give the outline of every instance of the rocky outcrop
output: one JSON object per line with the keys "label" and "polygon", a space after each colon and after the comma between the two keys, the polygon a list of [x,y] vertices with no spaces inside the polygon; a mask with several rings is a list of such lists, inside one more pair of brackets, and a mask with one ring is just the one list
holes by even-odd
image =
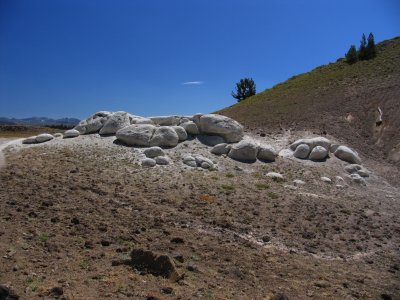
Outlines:
{"label": "rocky outcrop", "polygon": [[256,160],[258,152],[258,145],[256,145],[253,141],[249,140],[243,140],[238,143],[233,145],[232,145],[231,149],[228,154],[229,157],[236,160],[241,161],[249,162],[254,161]]}
{"label": "rocky outcrop", "polygon": [[257,156],[258,159],[263,161],[267,161],[271,162],[276,160],[277,154],[273,147],[270,145],[260,145],[259,148]]}
{"label": "rocky outcrop", "polygon": [[40,135],[36,136],[36,142],[39,143],[43,143],[51,140],[54,139],[54,136],[50,134],[46,133],[42,133],[44,134],[38,134]]}
{"label": "rocky outcrop", "polygon": [[161,127],[156,127],[155,131],[149,142],[150,146],[172,147],[174,147],[178,144],[179,140],[178,134],[176,132],[172,127],[166,126],[159,126]]}
{"label": "rocky outcrop", "polygon": [[290,149],[294,151],[296,150],[299,145],[304,144],[308,145],[310,149],[310,152],[314,147],[319,146],[323,147],[328,150],[329,150],[331,143],[329,140],[323,137],[316,137],[312,138],[302,139],[296,141],[290,145]]}
{"label": "rocky outcrop", "polygon": [[243,127],[241,124],[234,120],[225,116],[213,114],[208,114],[200,116],[199,120],[200,132],[204,134],[211,135],[218,135],[224,138],[225,142],[232,143],[239,142],[243,137]]}
{"label": "rocky outcrop", "polygon": [[80,133],[78,130],[74,129],[70,129],[70,130],[65,131],[63,137],[66,138],[72,138],[77,137],[81,134]]}
{"label": "rocky outcrop", "polygon": [[128,126],[130,125],[130,121],[128,113],[124,112],[116,112],[111,115],[108,118],[105,122],[103,126],[100,130],[99,133],[103,135],[111,134],[115,134],[118,130]]}
{"label": "rocky outcrop", "polygon": [[124,128],[117,131],[116,134],[117,139],[130,146],[143,146],[150,147],[150,141],[156,129],[155,125],[145,124],[133,124],[135,125],[130,125]]}
{"label": "rocky outcrop", "polygon": [[29,137],[23,140],[22,143],[25,144],[33,144],[37,143],[36,138],[38,136],[32,136],[30,137]]}
{"label": "rocky outcrop", "polygon": [[185,129],[181,126],[172,126],[173,130],[174,129],[178,136],[180,142],[181,141],[185,141],[187,139],[188,135]]}
{"label": "rocky outcrop", "polygon": [[309,159],[315,161],[321,161],[325,159],[328,155],[328,149],[321,146],[315,146],[312,150],[309,156]]}
{"label": "rocky outcrop", "polygon": [[145,149],[143,153],[144,153],[146,157],[150,158],[154,158],[158,156],[164,156],[165,154],[162,148],[158,147],[159,146],[156,146],[152,147]]}
{"label": "rocky outcrop", "polygon": [[74,129],[78,130],[81,134],[85,134],[96,133],[100,131],[104,124],[107,120],[112,114],[111,112],[104,111],[100,111],[91,116],[85,120],[81,121]]}
{"label": "rocky outcrop", "polygon": [[222,143],[214,146],[210,151],[212,154],[219,155],[228,154],[232,146],[226,143]]}
{"label": "rocky outcrop", "polygon": [[181,123],[180,126],[184,128],[187,133],[191,135],[197,135],[199,134],[199,130],[197,125],[192,121],[187,121],[189,122]]}
{"label": "rocky outcrop", "polygon": [[358,153],[348,147],[344,146],[339,146],[334,153],[335,156],[340,159],[344,161],[348,162],[352,164],[361,164],[361,160],[359,156],[358,157]]}
{"label": "rocky outcrop", "polygon": [[162,126],[171,126],[178,125],[178,123],[180,119],[178,116],[156,116],[154,117],[149,117],[150,120],[152,120],[154,124]]}
{"label": "rocky outcrop", "polygon": [[305,144],[299,144],[295,149],[293,156],[300,159],[307,159],[308,156],[310,152],[310,148],[309,145]]}

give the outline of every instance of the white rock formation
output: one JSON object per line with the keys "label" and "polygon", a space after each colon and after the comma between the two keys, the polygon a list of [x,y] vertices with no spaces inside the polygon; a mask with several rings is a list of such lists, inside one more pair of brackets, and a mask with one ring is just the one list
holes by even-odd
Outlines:
{"label": "white rock formation", "polygon": [[153,146],[153,147],[148,148],[143,151],[146,157],[150,158],[154,158],[160,156],[164,156],[165,154],[163,149],[157,146]]}
{"label": "white rock formation", "polygon": [[117,131],[116,134],[117,139],[130,146],[146,146],[146,147],[150,146],[150,141],[156,129],[155,125],[145,124],[135,124],[126,127]]}
{"label": "white rock formation", "polygon": [[308,156],[310,152],[310,146],[306,144],[299,144],[295,149],[293,156],[300,159],[306,159]]}
{"label": "white rock formation", "polygon": [[200,127],[200,132],[204,134],[213,135],[218,135],[224,138],[225,141],[229,143],[239,142],[243,137],[243,127],[241,124],[234,120],[225,116],[218,115],[214,114],[207,114],[201,116],[199,121]]}
{"label": "white rock formation", "polygon": [[70,129],[70,130],[65,131],[63,136],[65,137],[63,138],[72,138],[77,137],[81,134],[80,133],[78,130],[74,129]]}
{"label": "white rock formation", "polygon": [[258,151],[258,145],[253,142],[254,141],[248,140],[243,140],[238,143],[232,145],[231,149],[228,154],[229,157],[236,160],[241,161],[255,161],[257,157]]}
{"label": "white rock formation", "polygon": [[257,156],[258,159],[264,161],[275,161],[277,154],[274,148],[270,145],[260,145],[259,148]]}
{"label": "white rock formation", "polygon": [[339,146],[334,153],[335,156],[344,161],[354,164],[361,164],[361,160],[358,155],[355,151],[346,146]]}
{"label": "white rock formation", "polygon": [[38,136],[32,136],[30,137],[29,137],[23,140],[22,143],[25,144],[33,144],[37,143],[36,138]]}
{"label": "white rock formation", "polygon": [[213,154],[217,155],[228,154],[232,146],[226,143],[222,143],[214,146],[210,151]]}
{"label": "white rock formation", "polygon": [[176,132],[172,127],[166,126],[159,126],[161,127],[156,127],[155,131],[149,142],[150,146],[172,147],[174,147],[178,144],[179,140],[178,134]]}
{"label": "white rock formation", "polygon": [[40,134],[36,137],[36,141],[37,143],[41,143],[49,141],[55,138],[54,137],[53,135],[46,133],[42,133],[44,134]]}
{"label": "white rock formation", "polygon": [[180,117],[176,116],[156,116],[152,117],[149,117],[149,119],[153,121],[154,124],[162,126],[171,126],[178,125],[178,123],[180,119]]}
{"label": "white rock formation", "polygon": [[312,150],[309,156],[310,161],[311,160],[318,161],[324,160],[328,155],[328,150],[325,148],[321,146],[315,146]]}
{"label": "white rock formation", "polygon": [[111,115],[108,118],[101,129],[100,129],[99,133],[104,135],[109,134],[115,134],[118,130],[128,126],[130,125],[130,119],[128,113],[124,112],[116,112]]}
{"label": "white rock formation", "polygon": [[310,148],[311,151],[315,146],[321,146],[328,150],[329,150],[331,143],[329,140],[324,137],[315,137],[313,138],[301,139],[296,141],[290,145],[290,149],[294,151],[299,145],[304,144],[308,145]]}
{"label": "white rock formation", "polygon": [[179,140],[180,141],[184,141],[186,140],[188,136],[186,130],[181,126],[172,126],[173,130],[174,129],[178,136]]}
{"label": "white rock formation", "polygon": [[182,126],[188,134],[193,135],[197,135],[199,134],[199,130],[197,125],[192,121],[188,121],[190,122],[186,122],[179,125]]}
{"label": "white rock formation", "polygon": [[91,116],[87,119],[86,120],[82,120],[74,129],[78,130],[81,134],[85,134],[96,133],[100,131],[106,121],[107,121],[108,117],[112,115],[112,113],[107,111],[100,111]]}

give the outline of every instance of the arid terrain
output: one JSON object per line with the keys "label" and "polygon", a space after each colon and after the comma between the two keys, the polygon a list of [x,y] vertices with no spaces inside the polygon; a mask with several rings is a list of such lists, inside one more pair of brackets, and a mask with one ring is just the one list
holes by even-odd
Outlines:
{"label": "arid terrain", "polygon": [[[400,241],[400,190],[383,179],[386,171],[380,164],[367,159],[363,165],[371,172],[366,186],[356,184],[348,180],[344,162],[331,155],[325,162],[315,162],[280,156],[272,163],[243,163],[209,153],[209,147],[196,140],[188,140],[171,149],[165,149],[173,164],[148,168],[139,167],[138,158],[143,149],[121,145],[115,142],[115,137],[104,137],[95,134],[80,136],[74,139],[55,139],[45,144],[22,145],[20,140],[13,141],[4,151],[6,163],[0,171],[0,246],[1,260],[0,283],[10,287],[22,299],[52,298],[69,299],[356,299],[400,299]],[[180,277],[172,279],[153,275],[120,262],[129,259],[132,249],[143,249],[170,256]],[[264,137],[248,132],[254,139],[263,140],[283,150],[296,138],[311,136],[310,132],[277,131]],[[182,163],[181,156],[187,153],[199,153],[214,160],[219,168],[212,171],[188,167]],[[274,180],[265,176],[270,170],[284,175],[284,180]],[[344,187],[336,187],[334,176],[345,177]],[[333,183],[322,182],[320,176],[332,177]],[[294,186],[294,179],[304,180],[304,185]]]}

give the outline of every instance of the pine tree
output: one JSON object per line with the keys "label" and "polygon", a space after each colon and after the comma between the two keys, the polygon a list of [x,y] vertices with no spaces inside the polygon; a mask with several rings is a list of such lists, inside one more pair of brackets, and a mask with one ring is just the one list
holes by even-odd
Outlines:
{"label": "pine tree", "polygon": [[346,58],[346,62],[349,64],[353,64],[358,61],[357,52],[355,45],[351,45],[351,46],[345,56]]}
{"label": "pine tree", "polygon": [[360,44],[360,46],[358,50],[358,58],[359,60],[363,60],[367,59],[367,49],[366,51],[367,44],[365,34],[363,34]]}
{"label": "pine tree", "polygon": [[371,33],[370,33],[367,40],[366,53],[366,59],[371,59],[375,57],[376,57],[376,48],[373,34]]}
{"label": "pine tree", "polygon": [[256,86],[253,79],[251,78],[243,78],[245,79],[240,79],[240,82],[236,83],[236,93],[232,92],[231,95],[239,102],[247,98],[256,94]]}

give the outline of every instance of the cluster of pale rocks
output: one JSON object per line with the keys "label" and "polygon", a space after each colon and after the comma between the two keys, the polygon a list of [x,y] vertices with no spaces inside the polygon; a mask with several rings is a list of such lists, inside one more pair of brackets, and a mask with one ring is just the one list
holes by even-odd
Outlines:
{"label": "cluster of pale rocks", "polygon": [[[257,160],[266,161],[275,161],[278,154],[271,145],[263,144],[244,136],[242,124],[228,117],[215,114],[196,114],[192,116],[163,116],[146,118],[121,111],[117,112],[100,111],[80,122],[74,129],[68,130],[64,133],[63,138],[72,138],[85,134],[115,135],[117,140],[128,146],[147,147],[139,158],[143,167],[153,167],[157,165],[167,165],[171,163],[171,159],[165,155],[163,148],[172,148],[191,137],[196,136],[199,140],[212,147],[210,152],[215,155],[223,155],[238,161],[253,162]],[[360,166],[361,162],[358,154],[353,150],[343,145],[333,144],[327,139],[323,137],[317,137],[308,139],[301,139],[289,145],[294,157],[300,159],[309,159],[315,161],[324,161],[331,152],[338,158],[351,164],[347,170],[355,181],[362,182],[364,177],[368,177],[368,172]],[[206,169],[213,169],[217,166],[212,160],[203,156],[187,154],[182,159],[183,163],[191,167],[200,167]],[[24,144],[42,143],[50,140],[55,137],[46,133],[23,140]]]}

